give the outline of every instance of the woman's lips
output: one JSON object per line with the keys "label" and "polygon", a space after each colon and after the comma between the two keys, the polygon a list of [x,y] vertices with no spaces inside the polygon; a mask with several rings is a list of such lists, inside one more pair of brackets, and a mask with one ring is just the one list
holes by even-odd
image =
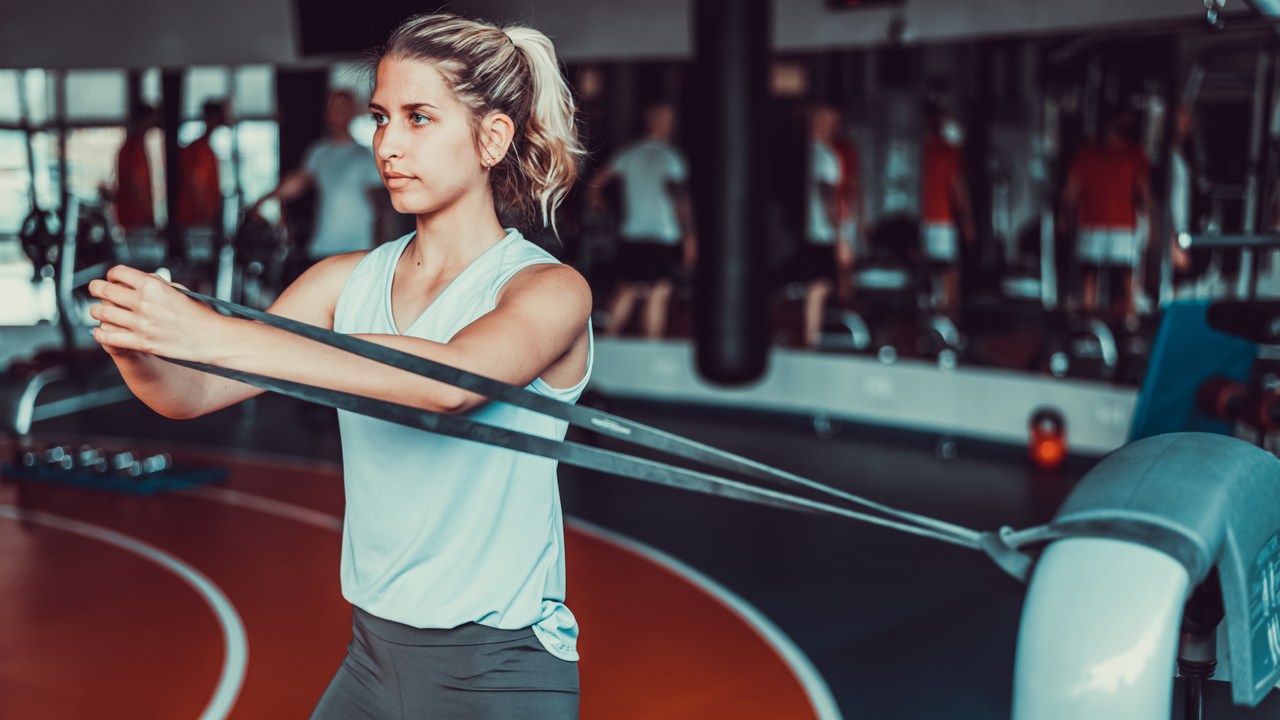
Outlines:
{"label": "woman's lips", "polygon": [[385,185],[390,189],[400,189],[405,187],[417,178],[409,176],[385,176]]}

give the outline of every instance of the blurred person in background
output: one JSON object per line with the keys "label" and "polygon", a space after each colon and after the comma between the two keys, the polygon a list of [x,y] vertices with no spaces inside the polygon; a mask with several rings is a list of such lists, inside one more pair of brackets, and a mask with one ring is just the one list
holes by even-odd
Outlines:
{"label": "blurred person in background", "polygon": [[941,106],[931,102],[926,109],[926,135],[922,151],[922,249],[924,258],[936,267],[943,286],[942,308],[937,308],[954,320],[959,308],[959,241],[962,234],[966,243],[974,242],[976,235],[967,188],[964,178],[958,126],[949,134],[950,123]]}
{"label": "blurred person in background", "polygon": [[222,102],[211,100],[203,104],[202,115],[204,130],[201,136],[180,150],[180,176],[176,221],[181,230],[183,259],[192,264],[212,261],[216,241],[223,229],[224,196],[222,192],[219,160],[211,145],[211,138],[217,129],[228,125],[226,105]]}
{"label": "blurred person in background", "polygon": [[312,143],[306,151],[301,166],[287,174],[276,188],[258,200],[249,210],[250,217],[260,217],[260,206],[267,200],[286,202],[296,199],[313,187],[317,190],[316,219],[311,240],[306,250],[307,260],[311,263],[339,254],[372,249],[374,244],[378,202],[375,194],[385,192],[374,157],[369,149],[355,142],[350,132],[350,124],[361,111],[352,92],[338,88],[329,94],[325,112],[326,136]]}
{"label": "blurred person in background", "polygon": [[1062,201],[1061,223],[1075,223],[1077,231],[1076,256],[1083,268],[1082,302],[1085,312],[1090,313],[1097,311],[1099,269],[1105,266],[1118,275],[1122,292],[1111,310],[1127,320],[1136,320],[1134,300],[1133,276],[1144,241],[1139,235],[1139,216],[1149,214],[1152,204],[1149,176],[1149,164],[1144,151],[1129,140],[1137,120],[1131,109],[1122,107],[1112,110],[1102,141],[1083,144],[1077,151],[1072,163]]}
{"label": "blurred person in background", "polygon": [[[132,256],[141,256],[150,262],[162,260],[163,251],[159,249],[156,233],[151,173],[145,146],[147,132],[158,125],[159,112],[151,105],[137,104],[131,110],[130,122],[125,139],[117,155],[116,180],[113,201],[116,220],[123,231]],[[160,255],[156,259],[149,255]]]}
{"label": "blurred person in background", "polygon": [[[854,251],[850,261],[850,267],[859,247],[860,232],[864,230],[861,225],[864,212],[864,203],[861,179],[861,161],[858,146],[844,134],[836,134],[832,142],[832,146],[836,153],[840,162],[841,172],[840,179],[835,188],[837,207],[837,213],[841,223],[837,236]],[[841,298],[846,301],[851,300],[852,289],[851,274],[847,272],[841,274],[839,288]]]}
{"label": "blurred person in background", "polygon": [[833,291],[847,283],[854,261],[853,238],[840,231],[847,227],[841,214],[852,207],[840,194],[843,176],[855,170],[843,166],[836,148],[840,114],[833,106],[821,105],[812,110],[810,122],[809,156],[807,160],[807,204],[805,240],[801,245],[799,258],[803,278],[806,282],[804,313],[804,335],[806,346],[813,348],[818,344],[826,304]]}
{"label": "blurred person in background", "polygon": [[674,107],[657,103],[646,110],[646,137],[625,148],[595,175],[588,189],[588,202],[597,209],[604,206],[601,190],[612,181],[619,180],[622,186],[622,218],[617,256],[620,281],[608,309],[609,317],[606,334],[616,338],[628,324],[637,300],[645,300],[643,326],[645,338],[658,339],[665,335],[670,300],[674,287],[674,277],[681,266],[691,269],[696,259],[696,239],[693,227],[692,206],[687,183],[688,167],[683,154],[671,141],[676,119]]}

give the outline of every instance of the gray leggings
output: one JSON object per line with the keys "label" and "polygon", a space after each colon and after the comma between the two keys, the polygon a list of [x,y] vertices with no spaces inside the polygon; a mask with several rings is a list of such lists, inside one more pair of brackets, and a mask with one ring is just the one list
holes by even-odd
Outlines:
{"label": "gray leggings", "polygon": [[355,607],[352,640],[342,664],[311,715],[311,720],[413,720],[420,719],[503,720],[577,720],[579,691],[577,664],[554,657],[542,646],[532,629],[502,630],[471,623],[450,630],[420,629],[376,617]]}

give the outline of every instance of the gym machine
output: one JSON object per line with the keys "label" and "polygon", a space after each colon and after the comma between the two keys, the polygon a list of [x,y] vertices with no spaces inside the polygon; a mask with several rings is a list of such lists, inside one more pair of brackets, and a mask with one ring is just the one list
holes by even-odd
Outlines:
{"label": "gym machine", "polygon": [[[1243,300],[1206,303],[1176,302],[1167,307],[1137,409],[1130,444],[1107,457],[1084,478],[1043,534],[1050,542],[1036,560],[1023,613],[1015,671],[1014,718],[1204,718],[1207,680],[1228,670],[1235,705],[1257,706],[1280,679],[1280,464],[1270,440],[1280,421],[1279,375],[1280,301]],[[1211,242],[1264,245],[1280,238],[1216,238]],[[1226,636],[1226,648],[1217,648],[1218,637]]]}
{"label": "gym machine", "polygon": [[[29,362],[13,363],[3,385],[4,411],[0,419],[0,428],[26,436],[33,422],[119,402],[133,397],[104,351],[83,341],[91,327],[83,290],[91,280],[103,277],[111,266],[128,261],[128,251],[109,214],[70,195],[62,218],[37,208],[24,223],[21,235],[22,247],[34,265],[34,282],[52,277],[56,287],[57,322],[62,338],[62,349],[39,354]],[[52,395],[53,399],[37,404],[42,395]]]}

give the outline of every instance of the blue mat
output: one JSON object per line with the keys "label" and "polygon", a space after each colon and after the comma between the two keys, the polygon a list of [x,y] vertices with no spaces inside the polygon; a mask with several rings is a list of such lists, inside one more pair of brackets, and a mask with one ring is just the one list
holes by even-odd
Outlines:
{"label": "blue mat", "polygon": [[111,491],[135,495],[153,495],[223,481],[227,478],[227,468],[188,468],[176,467],[155,473],[132,478],[111,474],[100,474],[53,468],[43,466],[27,467],[11,464],[0,465],[0,473],[10,478],[67,485],[84,488]]}
{"label": "blue mat", "polygon": [[1205,379],[1217,375],[1230,377],[1240,382],[1246,382],[1258,349],[1255,343],[1217,332],[1208,326],[1205,315],[1210,301],[1178,301],[1167,306],[1154,344],[1148,369],[1139,397],[1128,442],[1164,433],[1192,431],[1231,435],[1231,426],[1199,411],[1195,399],[1196,390]]}

